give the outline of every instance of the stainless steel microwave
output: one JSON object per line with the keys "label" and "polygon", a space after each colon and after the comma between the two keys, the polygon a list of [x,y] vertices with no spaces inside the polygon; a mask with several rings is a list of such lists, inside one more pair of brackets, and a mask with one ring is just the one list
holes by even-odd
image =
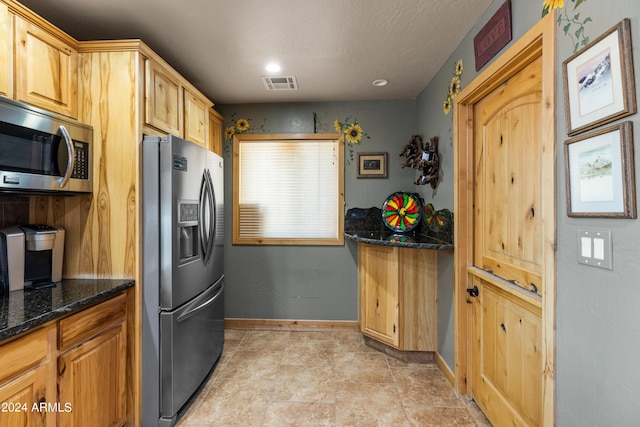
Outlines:
{"label": "stainless steel microwave", "polygon": [[92,191],[92,162],[91,157],[93,134],[92,127],[81,123],[73,119],[0,96],[0,192],[51,193],[84,193]]}

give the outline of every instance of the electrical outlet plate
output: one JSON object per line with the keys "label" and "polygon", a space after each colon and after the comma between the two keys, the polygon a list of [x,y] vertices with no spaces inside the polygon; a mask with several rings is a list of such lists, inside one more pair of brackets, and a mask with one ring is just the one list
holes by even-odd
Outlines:
{"label": "electrical outlet plate", "polygon": [[578,230],[577,242],[578,246],[578,263],[595,267],[613,270],[612,265],[612,245],[611,230]]}

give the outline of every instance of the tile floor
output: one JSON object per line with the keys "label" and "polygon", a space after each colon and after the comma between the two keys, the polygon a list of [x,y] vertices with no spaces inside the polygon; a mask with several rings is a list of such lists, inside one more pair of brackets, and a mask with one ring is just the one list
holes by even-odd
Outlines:
{"label": "tile floor", "polygon": [[225,350],[218,366],[201,392],[179,423],[178,427],[274,426],[281,427],[330,426],[334,427],[349,426],[491,426],[474,403],[457,399],[448,382],[435,364],[406,364],[366,346],[360,333],[351,331],[309,332],[287,331],[225,330]]}

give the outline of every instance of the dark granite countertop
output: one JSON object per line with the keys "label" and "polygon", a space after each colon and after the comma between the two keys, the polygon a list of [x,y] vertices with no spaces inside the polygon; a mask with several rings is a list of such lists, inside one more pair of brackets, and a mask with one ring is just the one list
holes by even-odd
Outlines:
{"label": "dark granite countertop", "polygon": [[90,279],[65,279],[50,288],[28,291],[13,291],[0,296],[0,341],[10,338],[53,320],[69,315],[109,299],[134,285],[134,280]]}
{"label": "dark granite countertop", "polygon": [[358,242],[387,246],[396,246],[420,249],[443,250],[453,250],[453,245],[444,241],[439,240],[433,237],[419,233],[413,234],[394,234],[390,232],[376,231],[350,231],[344,233],[346,238]]}
{"label": "dark granite countertop", "polygon": [[423,219],[416,229],[407,233],[395,233],[382,223],[382,209],[375,207],[370,208],[352,208],[347,211],[345,218],[344,234],[347,239],[359,242],[387,246],[395,246],[420,249],[443,250],[453,250],[453,239],[452,214],[447,210],[437,211],[439,222],[434,221],[431,225]]}

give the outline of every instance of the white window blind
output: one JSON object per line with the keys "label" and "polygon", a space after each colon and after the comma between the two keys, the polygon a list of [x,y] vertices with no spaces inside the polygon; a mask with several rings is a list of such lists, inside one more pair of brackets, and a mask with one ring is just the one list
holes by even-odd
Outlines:
{"label": "white window blind", "polygon": [[343,244],[343,143],[336,134],[334,140],[324,135],[307,135],[286,136],[252,135],[236,135],[234,143],[234,243],[259,244]]}

